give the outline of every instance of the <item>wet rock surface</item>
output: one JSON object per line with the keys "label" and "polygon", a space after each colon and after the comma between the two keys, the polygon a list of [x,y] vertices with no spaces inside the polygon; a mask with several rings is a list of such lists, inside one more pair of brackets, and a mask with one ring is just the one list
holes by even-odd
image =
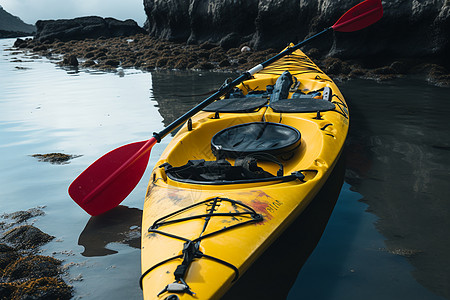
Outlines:
{"label": "wet rock surface", "polygon": [[72,295],[72,288],[59,279],[52,277],[43,277],[38,279],[26,281],[22,283],[0,283],[0,299],[7,299],[15,300],[30,299],[37,300],[40,299],[58,299],[60,300],[71,299]]}
{"label": "wet rock surface", "polygon": [[0,299],[58,299],[62,300],[71,298],[73,288],[65,283],[61,277],[63,271],[61,267],[62,261],[49,256],[38,255],[39,247],[51,241],[54,237],[47,234],[32,225],[26,224],[30,219],[44,214],[42,206],[25,211],[20,211],[2,215],[3,220],[0,227]]}
{"label": "wet rock surface", "polygon": [[18,252],[16,249],[5,244],[0,244],[0,269],[4,269],[11,263],[15,261],[19,256]]}
{"label": "wet rock surface", "polygon": [[34,217],[41,216],[45,214],[43,210],[44,206],[33,208],[32,208],[25,211],[18,211],[11,213],[7,214],[3,214],[1,217],[5,219],[9,219],[13,222],[9,226],[14,225],[25,222],[26,221]]}
{"label": "wet rock surface", "polygon": [[[134,68],[149,71],[160,69],[230,71],[243,72],[266,60],[282,50],[273,48],[256,51],[246,44],[242,44],[235,48],[224,48],[218,44],[207,42],[197,45],[192,45],[157,39],[144,34],[125,37],[74,40],[66,42],[58,41],[42,43],[35,39],[17,39],[14,45],[19,50],[31,50],[37,54],[53,58],[59,57],[58,64],[64,67],[73,68],[89,68],[115,72],[122,68]],[[353,78],[365,78],[377,80],[389,80],[406,75],[415,74],[425,77],[430,83],[443,86],[450,86],[450,73],[444,66],[434,63],[425,58],[417,59],[384,59],[378,60],[356,59],[345,59],[329,56],[323,56],[322,52],[315,47],[304,51],[327,75],[338,80],[345,80]]]}
{"label": "wet rock surface", "polygon": [[[337,1],[329,0],[318,1],[272,0],[257,0],[237,1],[233,0],[189,1],[170,0],[164,1],[144,0],[144,6],[147,17],[146,28],[153,37],[191,44],[200,44],[206,42],[214,43],[229,47],[237,47],[242,43],[247,43],[253,49],[282,48],[289,42],[298,42],[332,25],[343,14],[360,1],[348,0]],[[438,60],[442,64],[450,68],[450,60],[448,55],[450,48],[450,2],[446,0],[433,0],[413,1],[396,0],[383,2],[384,17],[375,24],[361,31],[349,33],[336,33],[328,38],[320,38],[312,43],[313,47],[320,48],[327,55],[347,59],[364,58],[377,59],[386,57],[391,60],[401,58],[421,58],[426,57]]]}
{"label": "wet rock surface", "polygon": [[62,262],[51,257],[46,256],[34,255],[29,255],[20,258],[13,263],[7,266],[4,271],[4,278],[10,281],[29,278],[35,279],[45,277],[50,277],[58,275],[58,268]]}
{"label": "wet rock surface", "polygon": [[31,225],[21,225],[23,226],[16,227],[6,232],[1,239],[3,241],[11,244],[17,249],[33,249],[43,245],[55,238],[43,232],[39,229]]}

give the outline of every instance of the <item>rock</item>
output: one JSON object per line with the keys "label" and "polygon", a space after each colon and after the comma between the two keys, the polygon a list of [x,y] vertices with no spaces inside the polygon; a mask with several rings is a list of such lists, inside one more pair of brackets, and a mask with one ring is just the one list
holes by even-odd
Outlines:
{"label": "rock", "polygon": [[[60,153],[50,153],[46,154],[36,154],[30,155],[35,158],[36,158],[40,161],[45,162],[49,162],[53,164],[66,164],[72,159],[77,158],[82,156],[80,155],[71,155]],[[77,57],[75,55],[69,54],[70,55],[65,55],[63,60],[61,64],[64,65],[69,66],[73,66],[75,67],[79,65]]]}
{"label": "rock", "polygon": [[104,61],[104,64],[108,66],[115,67],[119,66],[120,62],[118,60],[114,59],[108,59]]}
{"label": "rock", "polygon": [[23,225],[18,227],[17,227],[10,230],[3,235],[2,240],[11,244],[18,249],[32,249],[40,246],[45,244],[55,238],[43,232],[39,229],[31,225]]}
{"label": "rock", "polygon": [[[184,43],[176,43],[154,38],[148,35],[139,34],[134,36],[103,39],[92,39],[76,40],[67,42],[55,41],[51,43],[42,43],[36,40],[25,42],[27,49],[33,49],[41,44],[46,45],[49,54],[62,54],[66,56],[73,55],[77,59],[84,60],[81,66],[115,72],[118,65],[123,68],[136,68],[147,71],[151,71],[155,69],[171,69],[188,70],[193,69],[234,71],[241,72],[249,69],[265,61],[279,52],[275,49],[257,50],[252,48],[250,52],[242,52],[241,49],[249,44],[243,43],[227,50],[218,45],[208,42],[197,45],[188,45]],[[345,60],[337,57],[322,58],[325,53],[316,48],[312,48],[305,51],[322,70],[336,79],[356,78],[360,77],[381,80],[391,79],[407,74],[420,74],[426,76],[431,83],[438,85],[448,85],[449,81],[448,68],[443,67],[430,69],[424,68],[416,69],[417,65],[428,62],[431,58],[414,59],[408,58],[387,60],[381,61],[376,59],[372,60],[366,58]],[[77,156],[58,153],[32,155],[40,160],[56,164],[64,164]],[[20,40],[16,45],[21,45]],[[41,56],[43,52],[38,52]]]}
{"label": "rock", "polygon": [[[62,62],[60,62],[60,65],[64,66],[68,66],[77,67],[79,64],[78,60],[76,56],[77,55],[69,54],[67,55],[65,55]],[[49,156],[47,154],[47,157],[42,159],[42,161],[45,161],[45,159],[49,160]],[[37,155],[32,156],[35,157],[37,157]]]}
{"label": "rock", "polygon": [[382,67],[371,70],[371,73],[377,75],[390,75],[397,74],[396,70],[389,66],[385,66],[383,67]]}
{"label": "rock", "polygon": [[425,67],[427,70],[427,80],[430,82],[439,86],[446,87],[450,87],[450,75],[448,70],[441,66],[434,64],[430,64]]}
{"label": "rock", "polygon": [[228,59],[225,59],[223,60],[219,63],[220,68],[221,67],[226,67],[231,66],[231,64]]}
{"label": "rock", "polygon": [[241,49],[241,52],[250,52],[251,50],[251,48],[247,46],[243,46]]}
{"label": "rock", "polygon": [[311,48],[305,53],[310,59],[314,61],[318,61],[320,58],[321,57],[320,50],[316,48]]}
{"label": "rock", "polygon": [[15,291],[17,290],[17,286],[15,284],[5,283],[0,283],[0,299],[14,299],[12,296]]}
{"label": "rock", "polygon": [[25,278],[30,279],[35,279],[45,277],[49,277],[56,276],[60,273],[58,268],[62,262],[61,261],[48,256],[32,255],[28,255],[20,258],[16,261],[7,267],[4,272],[4,277],[11,281]]}
{"label": "rock", "polygon": [[[354,0],[333,1],[259,0],[238,1],[234,0],[189,1],[171,0],[164,1],[152,0],[144,0],[144,7],[148,18],[146,23],[151,36],[172,41],[200,44],[206,42],[219,44],[226,49],[237,47],[240,43],[247,42],[255,50],[271,48],[281,49],[289,42],[297,42],[332,25],[338,18],[355,4]],[[379,22],[361,31],[350,33],[338,33],[320,38],[311,43],[309,47],[324,49],[327,55],[343,59],[366,58],[370,61],[388,59],[427,57],[437,59],[438,63],[448,67],[450,63],[450,14],[450,2],[445,0],[404,1],[383,1],[384,15]]]}
{"label": "rock", "polygon": [[393,61],[395,62],[391,63],[390,67],[395,73],[400,74],[407,74],[408,72],[409,67],[408,66],[405,62],[397,61]]}
{"label": "rock", "polygon": [[200,49],[206,50],[210,50],[218,46],[209,42],[205,42],[200,45]]}
{"label": "rock", "polygon": [[47,41],[50,42],[56,39],[63,41],[76,40],[80,40],[88,38],[96,39],[102,37],[109,38],[113,37],[128,36],[146,32],[143,28],[139,27],[136,22],[132,20],[120,21],[113,18],[103,18],[95,16],[91,16],[89,17],[83,17],[72,19],[48,20],[40,20],[36,22],[37,31],[35,37],[35,39],[41,42]]}
{"label": "rock", "polygon": [[41,45],[35,46],[33,49],[34,52],[43,51],[47,51],[48,49],[49,48],[45,45],[43,44]]}
{"label": "rock", "polygon": [[236,33],[231,33],[223,37],[219,42],[220,46],[224,49],[227,50],[231,48],[235,48],[239,45],[241,41],[241,37]]}
{"label": "rock", "polygon": [[210,70],[214,69],[214,65],[209,62],[202,62],[198,64],[194,67],[194,69],[203,70]]}
{"label": "rock", "polygon": [[[16,260],[19,256],[18,252],[14,248],[10,247],[5,244],[0,244],[0,271],[2,270],[11,263]],[[1,296],[1,291],[0,294]]]}
{"label": "rock", "polygon": [[7,214],[3,214],[2,217],[5,218],[10,219],[14,221],[14,224],[22,223],[30,219],[37,216],[41,216],[45,214],[43,210],[41,209],[44,207],[35,207],[37,208],[32,208],[26,211],[18,211],[11,213]]}
{"label": "rock", "polygon": [[60,279],[52,277],[44,277],[34,280],[30,280],[23,283],[17,288],[11,296],[12,299],[28,299],[32,300],[37,299],[49,299],[68,300],[72,298],[72,294],[73,288],[69,286]]}
{"label": "rock", "polygon": [[88,60],[86,60],[83,64],[84,67],[92,67],[96,65],[96,62],[94,60],[90,59]]}
{"label": "rock", "polygon": [[348,64],[337,58],[334,58],[330,57],[325,59],[322,63],[324,66],[324,72],[327,74],[331,74],[338,75],[342,74],[346,75],[350,73],[350,68]]}
{"label": "rock", "polygon": [[[0,240],[7,242],[16,247],[15,248],[0,242],[0,299],[70,299],[72,296],[73,288],[65,283],[61,278],[61,261],[57,259],[47,256],[35,255],[38,246],[42,245],[54,238],[32,226],[24,225],[13,229],[5,233]],[[27,220],[31,217],[38,215],[43,215],[43,210],[38,208],[1,215],[0,217],[15,220],[22,222]]]}
{"label": "rock", "polygon": [[28,41],[26,40],[24,40],[20,38],[19,37],[16,41],[15,40],[14,47],[21,48],[26,48],[28,45]]}

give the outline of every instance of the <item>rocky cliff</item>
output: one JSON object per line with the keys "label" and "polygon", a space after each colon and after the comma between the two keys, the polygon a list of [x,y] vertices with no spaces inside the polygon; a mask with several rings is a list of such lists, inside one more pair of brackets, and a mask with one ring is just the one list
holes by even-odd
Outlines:
{"label": "rocky cliff", "polygon": [[23,36],[32,35],[35,30],[35,26],[28,24],[24,23],[21,19],[17,17],[12,15],[6,11],[0,6],[0,38],[15,37]]}
{"label": "rocky cliff", "polygon": [[[296,42],[331,25],[348,9],[359,2],[358,0],[240,0],[144,0],[144,7],[148,18],[145,26],[152,36],[173,41],[195,44],[206,42],[218,43],[226,48],[235,47],[245,42],[255,49],[275,48],[279,49],[289,42]],[[326,54],[344,58],[425,58],[449,65],[450,7],[450,0],[392,0],[383,2],[385,16],[376,24],[359,32],[349,33],[335,33],[332,38],[322,38],[313,45],[324,50]]]}

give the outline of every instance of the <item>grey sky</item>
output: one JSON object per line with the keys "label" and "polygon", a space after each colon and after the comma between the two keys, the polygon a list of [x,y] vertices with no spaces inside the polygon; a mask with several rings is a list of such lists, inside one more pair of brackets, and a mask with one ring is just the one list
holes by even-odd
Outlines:
{"label": "grey sky", "polygon": [[142,26],[146,18],[143,6],[143,0],[0,0],[0,5],[8,12],[22,19],[25,23],[34,24],[37,20],[54,19],[63,19],[94,15],[104,17],[112,17],[120,20],[131,19],[135,20],[138,24]]}

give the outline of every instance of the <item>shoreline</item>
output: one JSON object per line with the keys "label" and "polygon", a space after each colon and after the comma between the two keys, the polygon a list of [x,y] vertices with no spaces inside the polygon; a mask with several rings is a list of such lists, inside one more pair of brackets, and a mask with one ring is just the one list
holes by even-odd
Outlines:
{"label": "shoreline", "polygon": [[[145,71],[162,70],[192,70],[228,72],[242,72],[251,68],[278,53],[281,49],[268,49],[255,52],[244,44],[237,48],[224,49],[220,46],[209,43],[204,43],[200,45],[190,45],[160,40],[144,34],[138,34],[131,36],[123,37],[74,40],[64,42],[57,40],[50,42],[41,42],[30,38],[24,39],[18,38],[14,44],[15,48],[29,50],[36,54],[49,57],[62,56],[62,60],[56,63],[62,66],[88,68],[113,72],[121,68],[134,68]],[[326,74],[338,81],[359,78],[381,81],[389,80],[410,75],[419,75],[431,84],[444,87],[450,87],[450,73],[445,67],[425,59],[393,59],[375,62],[369,59],[364,60],[344,60],[334,57],[319,57],[320,50],[314,48],[304,51]]]}

